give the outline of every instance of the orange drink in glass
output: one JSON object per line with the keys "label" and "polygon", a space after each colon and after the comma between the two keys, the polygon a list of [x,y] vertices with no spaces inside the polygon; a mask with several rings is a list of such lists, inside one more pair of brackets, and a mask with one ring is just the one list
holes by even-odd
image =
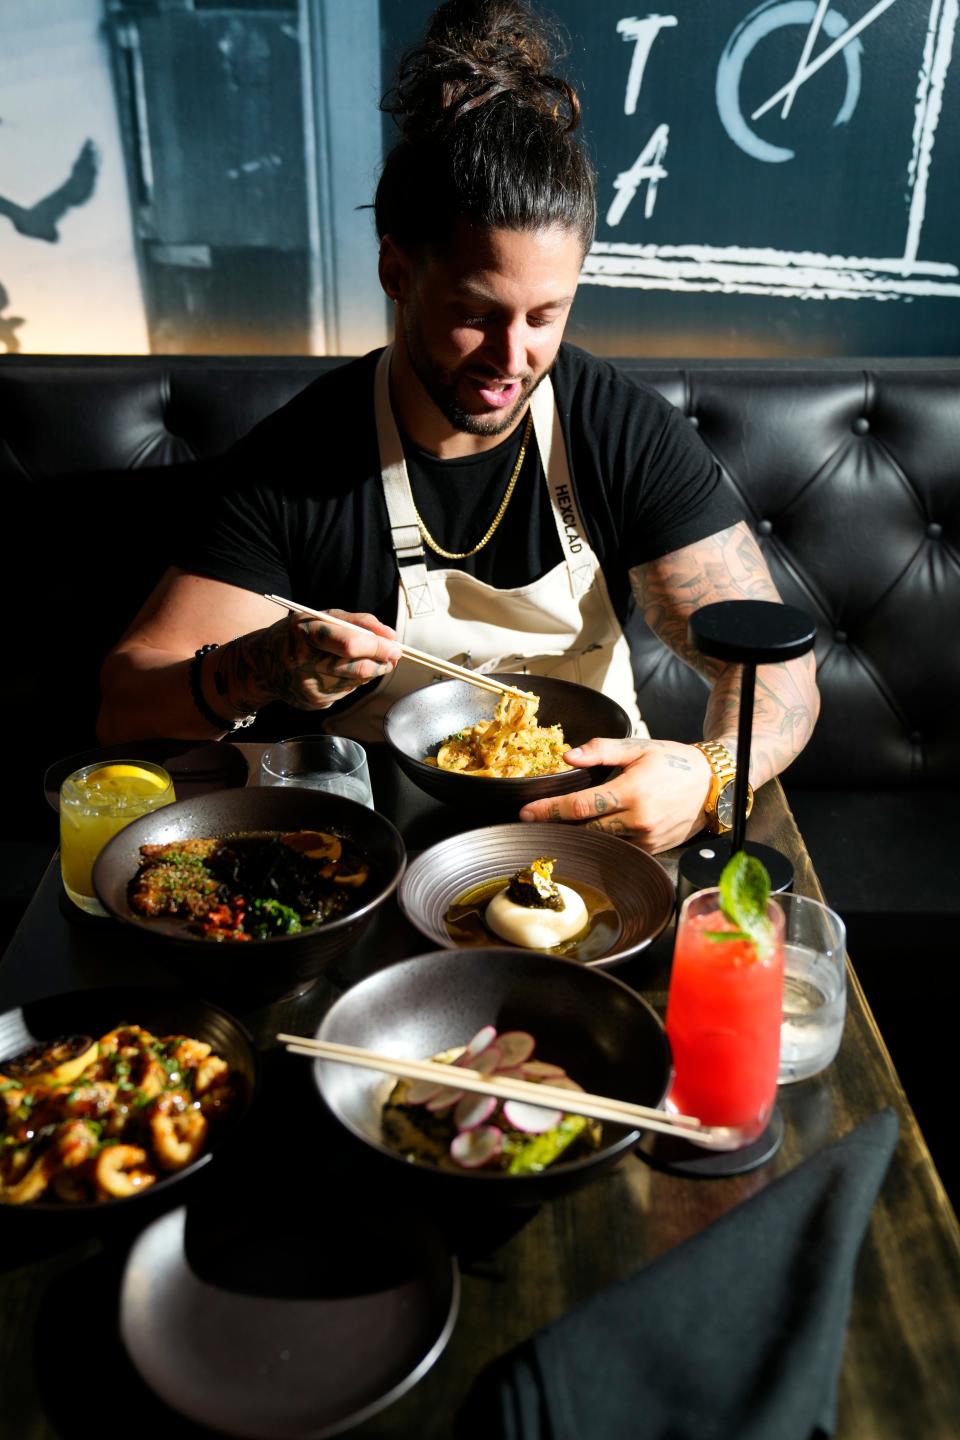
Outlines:
{"label": "orange drink in glass", "polygon": [[699,1117],[704,1123],[732,1128],[736,1133],[734,1144],[747,1144],[761,1135],[768,1123],[776,1101],[784,973],[783,912],[772,902],[767,905],[768,933],[756,937],[743,931],[723,913],[717,888],[689,895],[682,908],[678,923],[665,1026],[673,1054],[674,1076],[668,1099],[670,1109]]}
{"label": "orange drink in glass", "polygon": [[60,792],[60,854],[63,885],[70,899],[89,914],[106,915],[95,893],[92,881],[92,869],[100,850],[118,831],[133,820],[176,799],[172,779],[165,769],[152,762],[132,761],[95,762],[74,772],[63,782]]}

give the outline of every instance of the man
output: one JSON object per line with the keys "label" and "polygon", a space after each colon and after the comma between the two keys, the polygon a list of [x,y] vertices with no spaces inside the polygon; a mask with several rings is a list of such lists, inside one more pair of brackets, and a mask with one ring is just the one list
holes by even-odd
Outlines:
{"label": "man", "polygon": [[[325,376],[251,434],[228,458],[229,482],[209,531],[179,557],[104,665],[101,739],[222,734],[275,701],[322,713],[328,727],[363,738],[377,737],[385,708],[423,676],[398,662],[398,642],[489,670],[522,668],[571,678],[611,693],[633,714],[638,739],[622,743],[600,738],[566,756],[573,765],[615,764],[621,773],[605,787],[525,807],[520,818],[585,821],[657,851],[679,843],[716,818],[717,791],[735,763],[737,673],[687,652],[687,616],[702,605],[725,598],[779,598],[750,530],[719,487],[717,467],[684,420],[663,399],[560,341],[595,224],[594,176],[573,134],[580,109],[573,89],[550,73],[546,31],[530,12],[509,0],[452,0],[438,10],[424,44],[405,57],[389,107],[400,116],[402,137],[386,161],[376,198],[381,284],[397,310],[394,346]],[[623,626],[633,595],[659,637],[712,681],[703,748],[643,738]],[[761,670],[749,779],[758,785],[787,766],[810,736],[818,705],[811,658]],[[265,590],[340,614],[365,628],[365,635],[289,615],[278,620]]]}

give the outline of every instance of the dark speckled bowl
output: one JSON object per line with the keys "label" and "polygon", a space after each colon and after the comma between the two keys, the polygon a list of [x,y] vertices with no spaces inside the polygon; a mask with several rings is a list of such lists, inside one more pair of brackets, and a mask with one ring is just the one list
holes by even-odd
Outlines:
{"label": "dark speckled bowl", "polygon": [[[439,801],[503,818],[515,818],[521,806],[538,799],[566,794],[603,783],[613,772],[609,766],[572,770],[546,777],[493,779],[446,771],[425,763],[425,757],[435,754],[445,739],[467,726],[492,717],[497,697],[464,681],[451,680],[432,684],[409,694],[391,706],[384,719],[384,734],[403,772],[422,790]],[[542,725],[561,724],[569,748],[595,738],[629,738],[632,730],[630,717],[613,699],[588,687],[560,679],[527,674],[504,673],[488,677],[541,696],[537,720]]]}
{"label": "dark speckled bowl", "polygon": [[[504,949],[434,952],[402,961],[357,983],[332,1005],[317,1033],[320,1039],[365,1047],[395,1056],[423,1058],[466,1043],[482,1026],[493,1023],[498,1030],[525,1029],[535,1036],[537,1056],[561,1065],[588,1091],[658,1107],[666,1094],[670,1072],[670,1050],[660,1021],[641,995],[603,972],[538,952]],[[601,1149],[585,1158],[555,1164],[539,1174],[516,1176],[488,1170],[441,1171],[429,1165],[406,1160],[382,1141],[381,1103],[394,1082],[373,1071],[317,1060],[313,1071],[321,1095],[336,1118],[363,1143],[383,1156],[396,1181],[418,1184],[436,1200],[499,1205],[534,1205],[583,1185],[624,1156],[637,1143],[638,1131],[604,1124]]]}
{"label": "dark speckled bowl", "polygon": [[[352,948],[377,909],[395,890],[407,861],[401,835],[384,816],[349,799],[323,791],[293,787],[263,787],[219,791],[163,807],[130,823],[109,841],[94,863],[93,880],[97,895],[109,913],[156,947],[156,957],[203,993],[246,999],[275,999],[304,992],[334,959]],[[141,845],[166,843],[201,837],[224,837],[263,832],[288,832],[302,829],[331,830],[352,840],[371,866],[371,877],[356,908],[344,916],[293,934],[238,942],[214,943],[191,931],[184,920],[169,917],[147,918],[130,907],[127,886],[138,870]]]}

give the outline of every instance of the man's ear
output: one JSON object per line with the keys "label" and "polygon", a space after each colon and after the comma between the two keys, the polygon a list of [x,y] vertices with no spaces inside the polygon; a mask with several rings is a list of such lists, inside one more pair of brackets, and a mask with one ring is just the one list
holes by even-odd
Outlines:
{"label": "man's ear", "polygon": [[382,288],[389,299],[402,303],[408,296],[412,270],[410,258],[390,235],[385,235],[381,240],[379,256],[379,277]]}

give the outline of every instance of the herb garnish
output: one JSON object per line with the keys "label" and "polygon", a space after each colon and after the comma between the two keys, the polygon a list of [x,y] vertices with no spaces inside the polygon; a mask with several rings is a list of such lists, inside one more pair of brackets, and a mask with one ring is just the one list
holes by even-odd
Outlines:
{"label": "herb garnish", "polygon": [[763,957],[770,949],[773,938],[773,929],[767,913],[770,896],[770,877],[762,861],[744,851],[738,851],[727,861],[720,878],[720,908],[725,917],[737,928],[733,931],[704,932],[715,940],[748,939],[756,945],[759,957]]}

